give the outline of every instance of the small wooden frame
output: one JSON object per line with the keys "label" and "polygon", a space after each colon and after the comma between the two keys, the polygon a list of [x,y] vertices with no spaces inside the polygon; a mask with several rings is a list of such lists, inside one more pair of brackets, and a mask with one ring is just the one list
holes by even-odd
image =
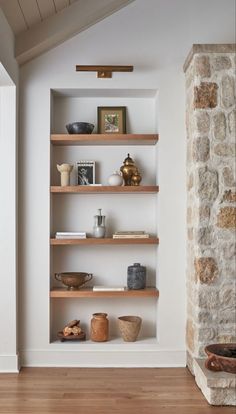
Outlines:
{"label": "small wooden frame", "polygon": [[133,72],[133,66],[121,66],[105,65],[76,65],[76,71],[93,71],[97,72],[97,78],[112,78],[112,72]]}
{"label": "small wooden frame", "polygon": [[120,106],[117,107],[111,106],[107,107],[98,107],[97,110],[97,124],[98,134],[125,134],[126,132],[126,107]]}

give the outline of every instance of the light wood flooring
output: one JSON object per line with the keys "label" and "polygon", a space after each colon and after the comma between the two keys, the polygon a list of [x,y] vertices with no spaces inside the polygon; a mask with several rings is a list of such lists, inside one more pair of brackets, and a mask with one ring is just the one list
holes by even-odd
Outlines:
{"label": "light wood flooring", "polygon": [[22,414],[46,414],[50,413],[77,414],[196,414],[235,414],[236,410],[232,407],[213,407],[209,405],[196,385],[192,376],[188,370],[184,368],[119,369],[67,368],[25,368],[18,374],[0,374],[0,414]]}

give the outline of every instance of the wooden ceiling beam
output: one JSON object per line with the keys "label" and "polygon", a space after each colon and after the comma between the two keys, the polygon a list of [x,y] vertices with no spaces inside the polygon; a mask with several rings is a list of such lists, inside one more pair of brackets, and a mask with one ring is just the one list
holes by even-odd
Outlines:
{"label": "wooden ceiling beam", "polygon": [[16,36],[15,51],[17,61],[21,65],[63,42],[105,18],[134,1],[135,0],[101,0],[97,1],[91,0],[78,0],[58,13],[35,25],[27,31],[23,32]]}

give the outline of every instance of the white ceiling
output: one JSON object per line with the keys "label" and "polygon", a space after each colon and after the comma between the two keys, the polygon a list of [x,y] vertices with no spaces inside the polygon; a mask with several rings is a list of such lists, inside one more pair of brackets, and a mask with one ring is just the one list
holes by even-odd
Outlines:
{"label": "white ceiling", "polygon": [[17,35],[27,30],[36,24],[41,22],[68,7],[77,0],[1,0],[0,4],[3,11],[15,35]]}
{"label": "white ceiling", "polygon": [[19,64],[23,64],[50,49],[56,46],[119,10],[136,0],[0,0],[0,8],[2,9],[15,36],[15,56]]}

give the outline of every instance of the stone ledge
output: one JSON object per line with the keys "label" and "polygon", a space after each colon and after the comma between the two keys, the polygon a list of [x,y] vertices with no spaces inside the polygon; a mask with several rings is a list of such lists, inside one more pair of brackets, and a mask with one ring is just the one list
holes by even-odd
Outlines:
{"label": "stone ledge", "polygon": [[213,372],[205,368],[205,359],[194,359],[193,363],[195,379],[198,386],[207,400],[209,404],[214,405],[229,405],[236,406],[236,375],[224,372]]}
{"label": "stone ledge", "polygon": [[185,61],[183,68],[184,72],[186,72],[191,62],[194,55],[198,53],[235,53],[236,51],[236,44],[232,43],[233,44],[193,44],[193,45]]}

